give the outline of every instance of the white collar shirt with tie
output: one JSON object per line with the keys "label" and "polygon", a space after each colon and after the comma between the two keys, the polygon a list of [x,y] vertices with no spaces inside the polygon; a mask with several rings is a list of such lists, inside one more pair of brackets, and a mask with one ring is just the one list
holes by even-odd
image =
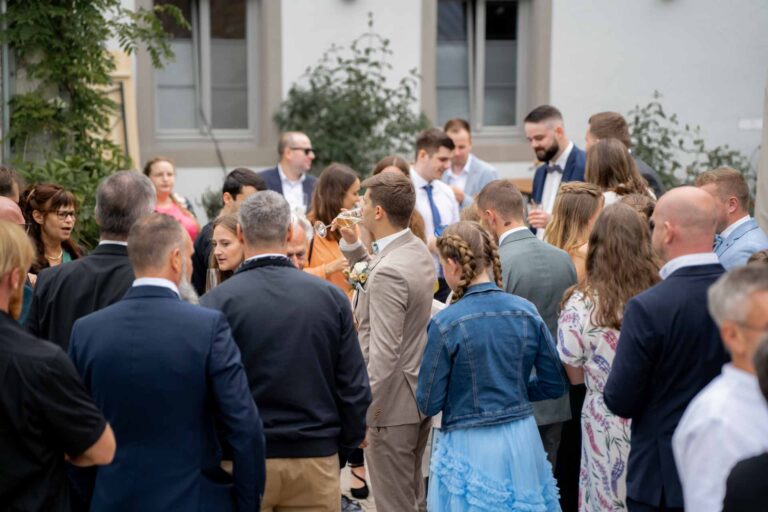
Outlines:
{"label": "white collar shirt with tie", "polygon": [[[412,167],[410,174],[416,193],[416,209],[421,215],[425,224],[425,233],[428,241],[435,238],[435,227],[431,208],[427,191],[425,187],[431,184],[433,188],[432,193],[433,200],[440,216],[440,225],[444,227],[460,221],[459,206],[455,194],[449,185],[439,180],[435,180],[428,182],[421,177]],[[435,268],[439,271],[439,264],[437,256],[434,256],[435,264]]]}

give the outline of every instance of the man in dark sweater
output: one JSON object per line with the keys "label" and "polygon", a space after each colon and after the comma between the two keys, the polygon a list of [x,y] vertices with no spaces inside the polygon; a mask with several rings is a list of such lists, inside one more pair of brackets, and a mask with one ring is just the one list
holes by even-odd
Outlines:
{"label": "man in dark sweater", "polygon": [[222,311],[226,316],[241,352],[250,388],[263,420],[267,447],[267,482],[261,509],[285,507],[329,511],[340,511],[339,460],[362,443],[365,435],[365,415],[372,398],[367,373],[354,325],[349,299],[336,286],[298,270],[286,256],[288,243],[292,236],[289,205],[281,195],[272,191],[262,191],[248,198],[241,204],[239,235],[243,241],[246,259],[235,275],[203,296],[201,305]]}

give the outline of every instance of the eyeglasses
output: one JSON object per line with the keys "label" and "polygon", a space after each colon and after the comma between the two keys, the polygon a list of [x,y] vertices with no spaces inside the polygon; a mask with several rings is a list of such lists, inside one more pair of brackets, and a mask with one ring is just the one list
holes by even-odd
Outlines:
{"label": "eyeglasses", "polygon": [[311,153],[315,154],[313,148],[292,147],[290,149],[296,151],[303,151],[306,156],[307,156]]}
{"label": "eyeglasses", "polygon": [[76,219],[76,212],[73,210],[61,210],[55,212],[59,220],[63,221],[67,219],[68,217],[72,217],[73,220]]}

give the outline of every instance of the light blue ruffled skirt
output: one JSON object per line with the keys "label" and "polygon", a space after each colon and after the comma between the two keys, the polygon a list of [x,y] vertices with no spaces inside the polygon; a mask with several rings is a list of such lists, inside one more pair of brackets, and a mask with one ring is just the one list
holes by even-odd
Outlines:
{"label": "light blue ruffled skirt", "polygon": [[557,487],[533,416],[527,418],[499,425],[462,429],[446,432],[435,430],[433,443],[428,496],[428,510],[432,512],[489,511],[560,512],[560,508]]}

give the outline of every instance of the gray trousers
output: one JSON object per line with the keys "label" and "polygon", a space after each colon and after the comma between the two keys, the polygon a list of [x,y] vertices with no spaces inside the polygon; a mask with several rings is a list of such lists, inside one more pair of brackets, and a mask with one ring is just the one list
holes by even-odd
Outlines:
{"label": "gray trousers", "polygon": [[559,449],[562,432],[563,423],[561,422],[551,424],[538,426],[538,428],[547,457],[552,466],[553,473],[556,466],[557,458],[557,454]]}
{"label": "gray trousers", "polygon": [[431,418],[427,418],[420,423],[388,427],[370,427],[368,433],[368,446],[365,451],[367,466],[375,498],[376,507],[379,512],[397,512],[426,511],[426,497],[424,481],[422,473],[422,460],[432,423]]}

